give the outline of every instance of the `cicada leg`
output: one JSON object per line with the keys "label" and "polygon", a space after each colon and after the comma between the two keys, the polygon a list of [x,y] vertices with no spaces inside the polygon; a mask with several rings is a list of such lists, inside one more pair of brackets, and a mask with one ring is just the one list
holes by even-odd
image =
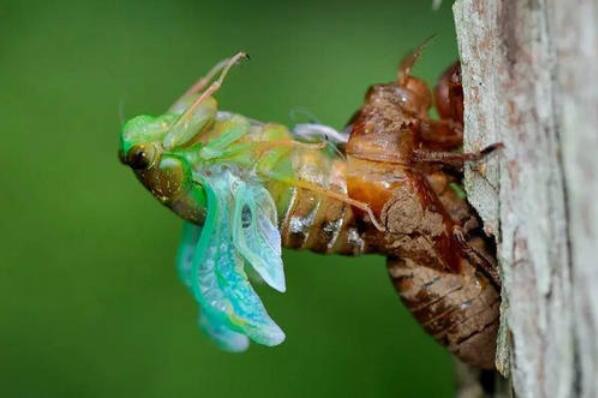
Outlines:
{"label": "cicada leg", "polygon": [[434,91],[434,97],[436,108],[441,120],[449,121],[462,126],[463,124],[464,105],[463,100],[463,91],[461,79],[461,70],[460,63],[457,61],[446,70],[443,73],[439,78]]}
{"label": "cicada leg", "polygon": [[500,275],[498,273],[496,264],[491,261],[483,251],[479,250],[470,244],[462,227],[458,226],[454,226],[453,231],[453,235],[461,248],[470,261],[490,279],[497,289],[500,289],[501,283]]}
{"label": "cicada leg", "polygon": [[327,144],[326,142],[306,143],[290,139],[280,139],[278,140],[257,141],[255,148],[257,153],[262,153],[270,150],[274,148],[301,148],[309,150],[320,150],[326,148]]}
{"label": "cicada leg", "polygon": [[424,147],[432,150],[451,151],[458,149],[463,146],[463,130],[461,125],[451,120],[423,120],[420,124],[419,136]]}
{"label": "cicada leg", "polygon": [[426,46],[436,37],[433,35],[424,40],[417,48],[409,53],[401,61],[397,73],[397,81],[401,86],[405,86],[410,75],[411,70],[421,55]]}
{"label": "cicada leg", "polygon": [[458,170],[463,170],[465,162],[474,162],[479,161],[498,150],[503,148],[504,144],[500,143],[496,143],[488,146],[477,152],[459,153],[423,150],[417,149],[413,151],[413,162],[432,163],[437,163],[446,166],[452,167]]}
{"label": "cicada leg", "polygon": [[[213,99],[213,95],[218,91],[231,68],[241,60],[246,57],[245,53],[239,53],[227,60],[223,66],[215,68],[220,74],[217,80],[211,83],[209,87],[196,99],[190,105],[186,105],[186,100],[189,100],[194,93],[185,96],[174,105],[172,109],[176,113],[181,112],[180,116],[172,125],[163,141],[163,145],[167,148],[173,148],[187,143],[211,121],[215,118],[218,110],[217,102]],[[181,106],[187,106],[181,109],[177,109]]]}
{"label": "cicada leg", "polygon": [[214,95],[222,86],[223,82],[231,68],[237,64],[240,61],[247,58],[246,53],[240,52],[234,56],[227,60],[221,70],[218,79],[210,84],[210,86],[194,101],[180,117],[174,125],[183,123],[189,119],[193,113],[194,110],[204,101],[208,98]]}
{"label": "cicada leg", "polygon": [[212,80],[221,72],[226,68],[230,68],[229,65],[233,65],[242,59],[247,58],[247,53],[239,52],[232,57],[221,60],[210,69],[207,74],[199,79],[191,86],[187,90],[170,108],[172,110],[177,108],[193,95],[203,91]]}
{"label": "cicada leg", "polygon": [[[418,132],[421,144],[427,149],[439,151],[453,151],[460,148],[463,143],[463,92],[461,82],[460,65],[457,61],[443,73],[440,77],[434,91],[434,103],[439,115],[440,120],[431,120],[427,117],[421,118],[418,124]],[[405,79],[405,85],[409,85],[411,77]]]}

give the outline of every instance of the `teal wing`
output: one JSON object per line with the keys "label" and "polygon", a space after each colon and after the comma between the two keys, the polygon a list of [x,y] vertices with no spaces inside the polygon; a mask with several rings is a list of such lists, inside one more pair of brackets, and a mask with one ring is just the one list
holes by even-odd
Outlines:
{"label": "teal wing", "polygon": [[181,241],[177,253],[176,262],[178,275],[182,282],[189,288],[191,288],[192,278],[192,266],[194,253],[201,234],[202,228],[189,222],[184,222]]}
{"label": "teal wing", "polygon": [[[217,284],[211,274],[210,270],[193,268],[195,255],[206,249],[200,243],[202,228],[186,221],[183,226],[182,238],[177,255],[177,269],[180,279],[192,291],[202,291],[200,303],[201,313],[199,317],[199,326],[224,350],[234,352],[244,351],[248,348],[249,340],[246,336],[233,330],[227,321],[219,313],[217,309],[227,305],[223,295],[218,292]],[[203,274],[203,288],[194,283],[194,271]],[[214,305],[206,305],[206,299],[214,299]]]}
{"label": "teal wing", "polygon": [[199,325],[202,330],[215,341],[218,347],[226,351],[233,352],[242,352],[248,349],[249,345],[249,338],[243,334],[233,330],[216,315],[208,311],[203,311],[199,317]]}
{"label": "teal wing", "polygon": [[241,181],[228,171],[215,175],[199,177],[208,199],[208,212],[203,228],[192,225],[184,225],[183,238],[177,255],[177,268],[182,281],[189,287],[200,307],[200,325],[222,348],[232,351],[241,351],[247,348],[248,337],[258,343],[270,346],[280,344],[285,338],[284,333],[268,314],[263,304],[249,282],[245,270],[245,259],[234,242],[233,229],[235,222],[235,187],[242,185]]}
{"label": "teal wing", "polygon": [[281,237],[277,225],[277,215],[275,203],[267,190],[260,183],[248,184],[240,181],[235,193],[235,208],[233,218],[233,240],[238,251],[267,284],[283,293],[286,289],[285,278],[281,253]]}
{"label": "teal wing", "polygon": [[204,183],[207,190],[212,191],[214,195],[208,194],[208,209],[214,202],[214,207],[218,207],[217,229],[211,236],[211,245],[217,260],[215,265],[220,287],[231,304],[229,311],[229,319],[236,328],[258,343],[270,346],[279,344],[284,340],[285,336],[279,326],[270,318],[259,297],[250,284],[244,269],[244,259],[239,253],[233,241],[231,217],[231,210],[234,204],[234,188],[242,182],[230,172],[226,171],[222,174],[213,176]]}

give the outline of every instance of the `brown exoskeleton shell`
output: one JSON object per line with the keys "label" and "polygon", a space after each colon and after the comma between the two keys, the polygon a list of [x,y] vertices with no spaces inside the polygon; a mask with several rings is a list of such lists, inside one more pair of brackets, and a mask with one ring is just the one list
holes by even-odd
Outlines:
{"label": "brown exoskeleton shell", "polygon": [[[377,253],[386,255],[389,274],[402,300],[426,331],[463,361],[481,368],[493,368],[500,307],[500,280],[497,274],[494,244],[483,232],[479,218],[458,187],[462,177],[462,166],[465,161],[479,159],[486,151],[476,154],[463,154],[458,152],[462,145],[463,103],[459,64],[452,65],[441,77],[434,95],[423,81],[410,75],[410,70],[418,55],[418,49],[400,65],[398,79],[390,83],[373,85],[366,94],[364,104],[349,122],[350,137],[344,148],[346,158],[333,161],[322,176],[327,180],[328,195],[296,187],[291,188],[289,205],[281,223],[283,245],[289,248],[350,255]],[[329,195],[334,190],[369,209],[369,214]],[[298,174],[308,176],[300,170],[313,164],[313,159],[298,157]],[[428,117],[428,111],[434,101],[441,120],[433,120]],[[371,217],[375,217],[382,229],[374,227]]]}
{"label": "brown exoskeleton shell", "polygon": [[453,65],[442,75],[435,94],[435,101],[441,120],[430,120],[427,115],[433,96],[423,81],[409,75],[409,71],[416,58],[412,56],[401,67],[397,81],[372,86],[366,95],[364,104],[351,121],[351,134],[346,150],[348,160],[347,187],[351,197],[369,204],[386,227],[385,234],[369,234],[368,243],[387,255],[388,270],[400,297],[425,330],[465,362],[481,368],[493,368],[499,315],[500,295],[493,244],[484,234],[477,214],[453,186],[460,182],[462,162],[475,157],[454,152],[462,145],[463,104],[458,63]]}
{"label": "brown exoskeleton shell", "polygon": [[[389,274],[402,300],[427,332],[462,360],[479,368],[493,368],[500,307],[500,280],[497,274],[494,244],[485,236],[477,213],[467,202],[459,187],[464,161],[479,159],[486,151],[476,154],[463,154],[458,152],[462,145],[463,103],[459,64],[454,64],[441,77],[434,95],[423,81],[410,75],[410,70],[420,50],[406,58],[400,67],[397,81],[374,85],[367,91],[363,105],[349,122],[350,137],[344,148],[346,159],[336,159],[325,173],[329,191],[335,190],[368,209],[369,213],[329,196],[296,187],[292,188],[291,200],[281,225],[284,246],[296,249],[308,249],[318,252],[352,255],[375,253],[386,255]],[[439,121],[430,119],[427,114],[434,101],[440,117]],[[300,158],[298,168],[311,165],[314,159]],[[372,217],[376,219],[384,228],[374,228]]]}

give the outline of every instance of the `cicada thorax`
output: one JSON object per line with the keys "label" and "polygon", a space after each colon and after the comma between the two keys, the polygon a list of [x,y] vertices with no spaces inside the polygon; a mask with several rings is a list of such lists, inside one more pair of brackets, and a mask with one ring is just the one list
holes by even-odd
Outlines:
{"label": "cicada thorax", "polygon": [[[498,324],[500,298],[496,281],[480,270],[477,260],[484,261],[492,267],[496,266],[492,246],[483,233],[476,213],[451,185],[459,182],[460,176],[446,171],[436,165],[421,164],[416,161],[413,154],[419,149],[434,150],[433,146],[443,142],[444,124],[434,125],[433,136],[425,137],[430,131],[430,122],[427,117],[430,94],[424,84],[413,77],[409,80],[374,86],[368,92],[363,106],[351,121],[351,134],[347,147],[347,187],[350,197],[369,204],[386,228],[386,233],[364,235],[368,244],[387,256],[389,274],[402,300],[427,332],[467,363],[483,368],[493,368]],[[433,145],[429,145],[426,138],[432,138]],[[445,115],[451,110],[443,109]]]}

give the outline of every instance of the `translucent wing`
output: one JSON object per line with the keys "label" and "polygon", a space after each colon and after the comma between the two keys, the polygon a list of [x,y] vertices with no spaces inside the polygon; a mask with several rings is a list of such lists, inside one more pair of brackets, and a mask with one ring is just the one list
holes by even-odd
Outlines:
{"label": "translucent wing", "polygon": [[284,292],[286,288],[283,264],[281,256],[281,237],[277,225],[277,215],[275,203],[267,190],[260,184],[249,184],[240,181],[235,193],[235,208],[233,218],[233,241],[240,253],[265,282],[278,291]]}
{"label": "translucent wing", "polygon": [[214,195],[208,194],[208,208],[213,205],[218,208],[216,223],[217,227],[211,237],[210,251],[215,260],[215,269],[220,287],[231,307],[227,311],[228,318],[233,325],[245,334],[258,343],[270,346],[279,344],[284,340],[285,336],[279,326],[271,319],[258,296],[251,286],[244,271],[244,261],[234,244],[232,235],[231,210],[234,204],[234,186],[241,181],[226,170],[222,175],[215,175],[207,179],[205,186],[208,191],[212,191]]}
{"label": "translucent wing", "polygon": [[309,140],[312,139],[324,138],[332,143],[337,145],[342,144],[347,144],[349,138],[349,134],[340,132],[333,128],[332,127],[316,123],[301,123],[294,126],[293,130],[293,134],[301,138]]}
{"label": "translucent wing", "polygon": [[210,312],[202,312],[199,317],[199,325],[202,330],[212,338],[221,349],[232,352],[241,352],[247,350],[249,346],[249,338],[243,334],[236,332],[229,327],[216,316]]}
{"label": "translucent wing", "polygon": [[[244,335],[235,331],[229,326],[228,321],[218,314],[219,312],[210,306],[202,305],[203,299],[200,303],[201,311],[199,318],[199,325],[217,344],[220,348],[228,351],[237,352],[243,351],[247,349],[249,344],[249,339]],[[177,255],[177,269],[179,276],[184,284],[191,290],[199,288],[193,285],[193,262],[200,240],[202,228],[191,223],[185,222],[183,226],[182,238]],[[220,303],[219,306],[225,306],[224,296],[208,289],[204,289],[205,297],[210,297]],[[207,282],[209,278],[209,273],[204,270],[198,270],[204,273],[204,281]],[[214,286],[213,281],[207,283],[208,286]]]}
{"label": "translucent wing", "polygon": [[189,286],[201,310],[200,325],[222,348],[232,351],[241,351],[247,348],[248,344],[247,336],[260,344],[269,345],[278,345],[286,338],[282,331],[270,317],[256,293],[251,286],[244,271],[244,259],[233,242],[232,229],[232,217],[234,213],[234,187],[241,181],[226,170],[226,172],[199,177],[207,194],[208,202],[208,213],[203,228],[185,224],[183,238],[177,257],[177,268],[184,283]]}
{"label": "translucent wing", "polygon": [[183,227],[181,242],[179,245],[176,259],[177,271],[182,282],[189,288],[191,288],[192,278],[192,268],[193,258],[197,244],[199,240],[202,228],[189,222],[184,222]]}

